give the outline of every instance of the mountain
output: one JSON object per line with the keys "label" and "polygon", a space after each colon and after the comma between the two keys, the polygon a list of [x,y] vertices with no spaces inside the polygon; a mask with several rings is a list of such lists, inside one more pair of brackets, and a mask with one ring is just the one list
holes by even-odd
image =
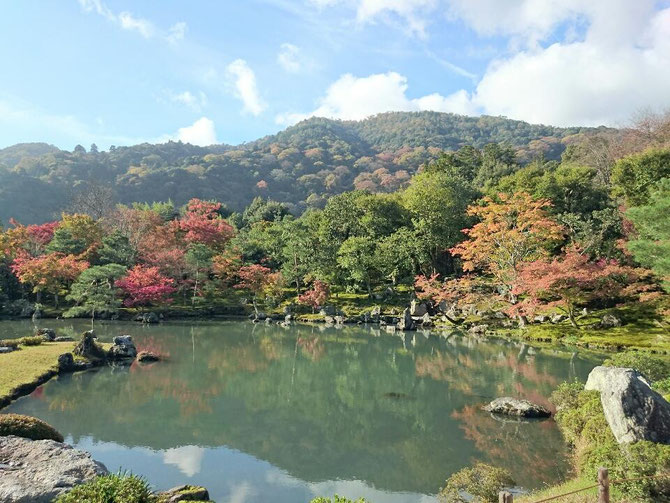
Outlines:
{"label": "mountain", "polygon": [[328,196],[356,188],[373,191],[392,191],[407,184],[411,176],[422,166],[439,157],[443,151],[452,151],[466,145],[481,148],[490,143],[500,143],[513,147],[521,164],[539,155],[557,160],[567,145],[604,129],[584,128],[562,128],[530,124],[501,117],[472,117],[436,112],[391,112],[377,115],[361,121],[342,121],[319,118],[305,120],[276,134],[237,146],[221,145],[201,147],[175,142],[160,144],[143,144],[127,147],[111,147],[109,151],[87,150],[79,146],[71,153],[44,143],[24,143],[0,150],[0,221],[6,222],[11,216],[24,223],[40,222],[51,218],[67,208],[73,196],[93,184],[113,188],[115,199],[123,203],[168,200],[181,204],[193,197],[221,200],[232,210],[242,210],[257,195],[288,203],[297,213],[310,206],[320,206]]}

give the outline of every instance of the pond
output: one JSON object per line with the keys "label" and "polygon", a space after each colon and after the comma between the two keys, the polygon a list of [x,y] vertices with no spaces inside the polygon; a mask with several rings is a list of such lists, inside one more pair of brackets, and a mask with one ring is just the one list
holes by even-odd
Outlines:
{"label": "pond", "polygon": [[[286,503],[307,502],[316,495],[366,497],[371,503],[432,502],[448,475],[478,460],[509,468],[520,486],[534,489],[560,480],[568,469],[565,444],[553,420],[520,422],[493,417],[479,408],[498,395],[520,396],[546,405],[552,389],[564,380],[583,379],[602,360],[596,355],[559,348],[534,348],[521,343],[450,333],[419,332],[393,335],[365,327],[294,326],[289,328],[241,321],[214,321],[146,326],[123,322],[95,325],[100,340],[109,342],[114,335],[132,334],[138,347],[167,355],[169,360],[153,364],[110,367],[56,378],[2,410],[41,417],[62,432],[69,443],[89,451],[112,471],[127,470],[144,476],[157,488],[168,488],[183,482],[207,486],[214,500],[240,503],[263,502]],[[76,335],[91,327],[84,322],[43,321],[62,335]],[[1,322],[2,337],[26,335],[34,330],[30,322]]]}

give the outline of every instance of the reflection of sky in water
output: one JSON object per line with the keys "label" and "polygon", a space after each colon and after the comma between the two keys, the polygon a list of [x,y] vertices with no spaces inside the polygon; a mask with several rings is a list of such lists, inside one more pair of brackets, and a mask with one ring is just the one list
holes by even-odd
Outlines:
{"label": "reflection of sky in water", "polygon": [[[235,450],[224,447],[214,448],[204,448],[197,446],[184,446],[162,450],[155,450],[139,447],[130,448],[111,442],[97,442],[88,436],[75,443],[72,438],[66,438],[66,442],[91,453],[94,459],[102,461],[111,472],[121,470],[141,474],[149,478],[155,488],[164,489],[185,483],[196,483],[207,487],[213,501],[231,503],[256,503],[267,502],[270,494],[274,503],[287,503],[306,502],[317,496],[338,494],[352,499],[362,497],[373,503],[433,503],[437,501],[435,497],[412,493],[396,493],[378,490],[362,481],[354,480],[335,480],[316,482],[307,482],[291,476],[269,463]],[[197,482],[191,479],[197,476]]]}

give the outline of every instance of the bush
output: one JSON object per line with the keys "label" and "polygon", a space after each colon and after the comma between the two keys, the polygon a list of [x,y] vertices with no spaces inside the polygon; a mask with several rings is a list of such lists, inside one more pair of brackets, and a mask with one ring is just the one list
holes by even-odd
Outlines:
{"label": "bush", "polygon": [[28,336],[20,339],[19,338],[19,342],[21,345],[28,346],[37,346],[42,344],[46,340],[41,336]]}
{"label": "bush", "polygon": [[341,497],[336,494],[333,498],[318,497],[310,501],[310,503],[366,503],[366,499],[360,498],[354,501],[344,497]]}
{"label": "bush", "polygon": [[[643,441],[628,445],[619,445],[613,435],[604,415],[599,392],[583,390],[583,384],[578,382],[561,384],[552,395],[551,400],[557,408],[555,419],[566,439],[574,448],[574,464],[579,475],[590,480],[596,480],[598,468],[604,466],[608,468],[610,480],[658,475],[670,470],[670,446]],[[667,501],[670,496],[670,479],[664,478],[656,480],[640,480],[613,485],[613,492],[633,501]]]}
{"label": "bush", "polygon": [[0,340],[0,347],[10,347],[14,349],[18,348],[20,341],[18,340]]}
{"label": "bush", "polygon": [[[498,501],[498,493],[505,488],[516,485],[510,473],[506,470],[482,463],[476,463],[473,467],[465,468],[455,473],[448,478],[444,487],[440,491],[438,496],[439,500],[445,503],[462,503],[469,502],[494,503]],[[468,493],[472,498],[465,497],[464,493]]]}
{"label": "bush", "polygon": [[650,381],[655,382],[670,378],[670,360],[638,352],[628,351],[615,354],[604,362],[604,366],[633,368],[646,376]]}
{"label": "bush", "polygon": [[18,414],[0,414],[0,436],[7,436],[12,435],[35,440],[49,439],[59,442],[63,442],[63,436],[51,426],[45,422],[37,418]]}
{"label": "bush", "polygon": [[75,487],[70,491],[56,498],[53,503],[153,503],[155,498],[147,482],[138,476],[119,473],[100,476],[84,484]]}

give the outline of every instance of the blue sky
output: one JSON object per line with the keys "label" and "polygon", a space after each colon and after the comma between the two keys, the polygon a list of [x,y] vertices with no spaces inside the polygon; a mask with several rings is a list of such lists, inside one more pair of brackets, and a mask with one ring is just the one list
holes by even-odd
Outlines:
{"label": "blue sky", "polygon": [[0,19],[0,147],[27,141],[45,141],[67,149],[95,142],[100,147],[177,139],[197,144],[238,143],[270,134],[313,114],[351,120],[390,110],[435,110],[475,115],[483,113],[555,125],[621,125],[644,109],[662,110],[670,106],[670,1],[640,0],[270,0],[174,1],[63,0],[59,1],[3,1]]}

